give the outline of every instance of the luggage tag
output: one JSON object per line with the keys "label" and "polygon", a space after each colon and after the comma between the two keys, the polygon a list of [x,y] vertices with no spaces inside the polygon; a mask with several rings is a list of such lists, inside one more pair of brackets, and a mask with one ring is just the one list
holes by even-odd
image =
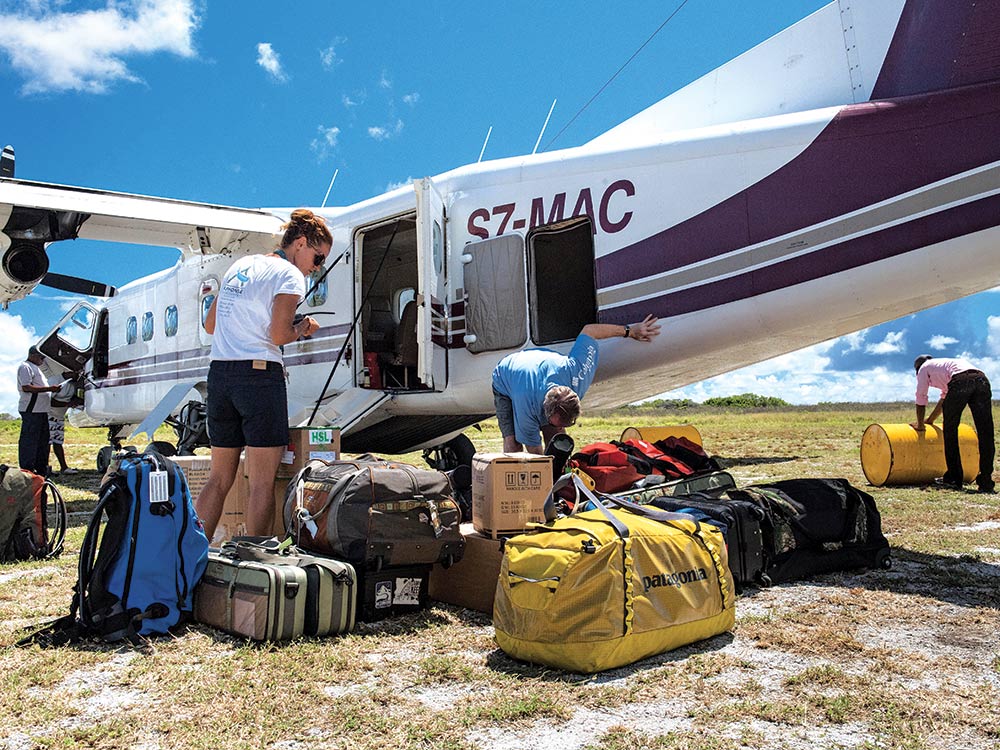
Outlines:
{"label": "luggage tag", "polygon": [[304,526],[310,534],[311,538],[315,539],[317,534],[318,528],[309,511],[305,508],[303,495],[304,491],[304,481],[300,481],[296,483],[295,492],[295,504],[294,502],[295,513],[300,527]]}
{"label": "luggage tag", "polygon": [[157,469],[149,472],[149,499],[151,505],[169,503],[170,501],[168,482],[168,471]]}
{"label": "luggage tag", "polygon": [[439,537],[442,532],[438,511],[437,503],[432,499],[419,495],[415,495],[414,500],[423,500],[427,505],[430,516],[430,524],[434,532],[435,537]]}

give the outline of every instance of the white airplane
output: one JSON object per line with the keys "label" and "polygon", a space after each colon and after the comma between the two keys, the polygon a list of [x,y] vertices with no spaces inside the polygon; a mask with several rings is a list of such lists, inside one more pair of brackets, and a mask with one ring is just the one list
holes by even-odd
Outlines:
{"label": "white airplane", "polygon": [[[631,402],[995,286],[1000,282],[1000,60],[1000,0],[838,0],[580,147],[465,166],[350,206],[318,210],[332,227],[334,242],[326,277],[301,308],[323,325],[314,337],[286,346],[290,425],[340,425],[344,450],[396,453],[443,443],[493,413],[489,374],[502,357],[523,347],[545,346],[566,351],[580,328],[588,322],[630,323],[650,313],[663,319],[663,334],[649,346],[614,340],[601,341],[601,366],[585,405],[605,407]],[[46,277],[48,245],[75,237],[178,247],[182,256],[173,268],[126,285],[103,304],[80,302],[39,345],[54,372],[77,372],[84,396],[74,423],[109,426],[112,443],[138,424],[173,416],[185,448],[197,443],[211,340],[202,324],[223,272],[237,256],[271,251],[288,209],[246,210],[31,182],[0,177],[0,301],[17,301],[40,283],[74,284],[63,277]]]}

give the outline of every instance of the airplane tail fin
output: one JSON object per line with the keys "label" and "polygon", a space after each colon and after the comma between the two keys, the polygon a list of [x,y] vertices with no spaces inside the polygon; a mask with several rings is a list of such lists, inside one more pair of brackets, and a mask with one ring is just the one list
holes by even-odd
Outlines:
{"label": "airplane tail fin", "polygon": [[871,99],[886,99],[987,82],[1000,78],[1000,0],[908,0],[904,7],[871,94]]}
{"label": "airplane tail fin", "polygon": [[777,115],[922,93],[1000,79],[1000,0],[834,0],[819,10],[590,141],[586,147],[622,147],[648,136]]}

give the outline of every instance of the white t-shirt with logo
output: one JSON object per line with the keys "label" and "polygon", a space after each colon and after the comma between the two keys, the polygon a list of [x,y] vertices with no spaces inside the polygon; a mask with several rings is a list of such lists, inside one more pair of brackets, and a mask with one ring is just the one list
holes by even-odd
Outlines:
{"label": "white t-shirt with logo", "polygon": [[270,329],[274,299],[278,294],[294,294],[301,301],[305,294],[305,279],[300,270],[286,260],[272,256],[257,255],[236,260],[224,275],[216,307],[216,324],[211,353],[212,360],[266,360],[282,363],[281,351],[270,339]]}

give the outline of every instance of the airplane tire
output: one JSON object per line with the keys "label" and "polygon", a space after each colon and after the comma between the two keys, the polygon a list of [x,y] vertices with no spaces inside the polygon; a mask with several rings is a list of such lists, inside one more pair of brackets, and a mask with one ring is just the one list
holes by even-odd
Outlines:
{"label": "airplane tire", "polygon": [[144,450],[144,452],[154,451],[164,457],[170,457],[176,455],[177,453],[175,446],[168,441],[158,440],[153,440]]}
{"label": "airplane tire", "polygon": [[473,443],[466,435],[460,434],[450,440],[433,448],[424,451],[424,459],[431,467],[440,471],[450,471],[462,465],[471,466],[473,457],[476,451]]}
{"label": "airplane tire", "polygon": [[98,450],[96,461],[96,468],[98,472],[103,475],[110,464],[114,449],[110,446],[104,446]]}

